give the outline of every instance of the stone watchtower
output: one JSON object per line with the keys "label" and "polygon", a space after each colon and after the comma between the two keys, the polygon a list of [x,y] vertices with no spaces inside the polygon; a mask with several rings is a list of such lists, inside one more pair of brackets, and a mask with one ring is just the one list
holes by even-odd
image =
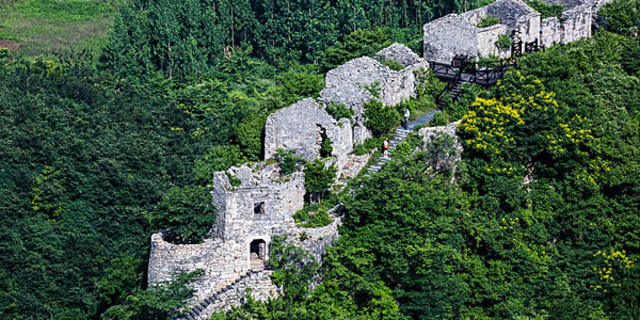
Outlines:
{"label": "stone watchtower", "polygon": [[230,168],[226,172],[216,172],[214,176],[212,196],[214,204],[218,210],[216,222],[211,231],[211,236],[226,242],[242,243],[245,248],[249,268],[255,269],[267,259],[269,246],[272,236],[290,233],[291,229],[295,227],[293,216],[295,212],[303,208],[304,186],[304,174],[300,172],[295,172],[285,177],[281,176],[279,166],[275,164],[262,164]]}

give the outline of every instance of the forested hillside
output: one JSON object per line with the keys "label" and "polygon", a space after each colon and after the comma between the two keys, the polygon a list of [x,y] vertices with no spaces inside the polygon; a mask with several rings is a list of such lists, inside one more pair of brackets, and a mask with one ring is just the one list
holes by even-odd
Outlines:
{"label": "forested hillside", "polygon": [[[191,274],[165,286],[146,287],[149,235],[169,227],[184,234],[201,235],[211,222],[212,210],[208,188],[213,171],[261,158],[262,132],[269,113],[307,97],[315,97],[324,86],[324,72],[352,58],[372,53],[396,40],[420,52],[422,24],[443,15],[483,5],[475,1],[290,1],[139,0],[94,6],[93,17],[63,15],[67,21],[84,22],[116,16],[107,35],[98,33],[99,42],[84,42],[81,49],[0,51],[0,319],[166,319],[190,293],[184,286]],[[640,78],[637,0],[617,0],[603,9],[604,27],[591,39],[524,56],[506,79],[492,89],[465,87],[463,98],[447,106],[435,120],[441,124],[462,119],[457,135],[465,150],[456,171],[434,172],[428,164],[452,139],[444,137],[428,151],[414,152],[417,141],[413,138],[401,145],[383,170],[369,178],[354,192],[327,196],[327,205],[343,201],[341,237],[321,264],[298,264],[304,251],[274,243],[275,279],[286,295],[268,303],[253,302],[212,317],[218,319],[640,319],[640,162]],[[17,0],[2,4],[3,13],[35,19],[52,8],[78,8],[80,0]],[[32,48],[49,47],[16,18],[3,20],[0,36],[17,42],[31,39]],[[323,279],[314,290],[307,286],[309,279]]]}

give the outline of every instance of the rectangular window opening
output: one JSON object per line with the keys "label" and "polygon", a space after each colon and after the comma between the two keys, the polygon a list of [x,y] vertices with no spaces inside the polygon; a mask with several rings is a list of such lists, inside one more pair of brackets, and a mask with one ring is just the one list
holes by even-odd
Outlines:
{"label": "rectangular window opening", "polygon": [[254,214],[264,214],[264,210],[265,204],[264,202],[254,203]]}

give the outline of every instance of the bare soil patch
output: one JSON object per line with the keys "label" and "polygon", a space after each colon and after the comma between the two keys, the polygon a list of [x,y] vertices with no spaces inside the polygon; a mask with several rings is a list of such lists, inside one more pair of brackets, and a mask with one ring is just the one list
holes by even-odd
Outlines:
{"label": "bare soil patch", "polygon": [[0,48],[7,48],[11,51],[14,52],[18,51],[18,50],[20,46],[20,42],[13,41],[4,39],[0,39]]}

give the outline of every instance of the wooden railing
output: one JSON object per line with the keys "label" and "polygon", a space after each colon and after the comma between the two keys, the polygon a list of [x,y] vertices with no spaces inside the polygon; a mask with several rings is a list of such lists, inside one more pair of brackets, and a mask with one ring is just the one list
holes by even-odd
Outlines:
{"label": "wooden railing", "polygon": [[459,68],[456,68],[449,64],[432,61],[431,62],[430,60],[429,65],[434,74],[440,77],[455,77],[459,72]]}
{"label": "wooden railing", "polygon": [[504,77],[509,68],[513,67],[517,67],[516,63],[514,59],[503,59],[493,61],[467,62],[463,63],[459,68],[449,64],[432,61],[428,63],[434,75],[443,78],[449,78],[446,87],[435,97],[436,105],[440,103],[446,93],[450,91],[456,84],[461,81],[479,84],[487,87],[495,84]]}

